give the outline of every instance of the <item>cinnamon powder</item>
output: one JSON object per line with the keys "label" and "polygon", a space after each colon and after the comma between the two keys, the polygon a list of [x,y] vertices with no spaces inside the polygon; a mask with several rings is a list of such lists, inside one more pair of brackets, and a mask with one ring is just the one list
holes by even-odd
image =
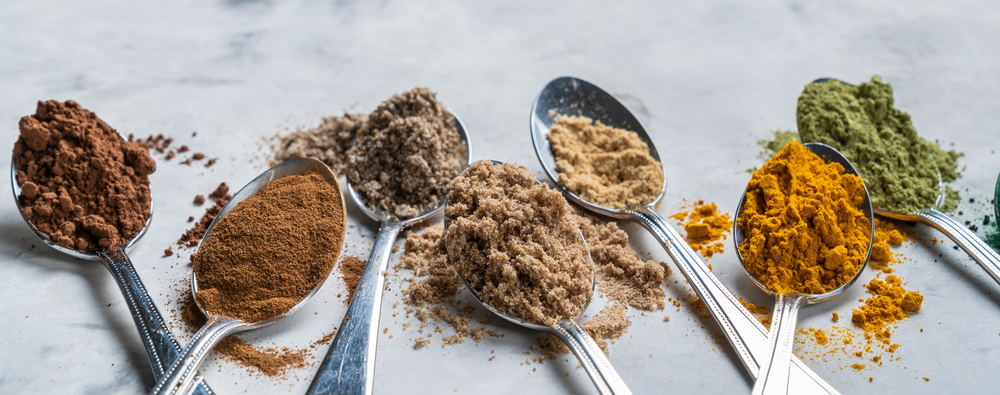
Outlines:
{"label": "cinnamon powder", "polygon": [[199,288],[196,298],[206,311],[251,322],[262,321],[285,313],[326,280],[336,262],[344,239],[345,216],[339,185],[329,182],[316,173],[302,176],[287,176],[268,183],[255,194],[242,201],[220,221],[192,259]]}
{"label": "cinnamon powder", "polygon": [[348,306],[352,300],[356,290],[359,284],[365,268],[366,262],[355,256],[350,256],[341,261],[339,269],[343,279],[346,284],[349,295],[345,302]]}
{"label": "cinnamon powder", "polygon": [[20,135],[13,149],[14,161],[17,168],[16,179],[21,191],[19,198],[26,217],[41,231],[61,246],[87,251],[123,244],[138,235],[151,215],[151,199],[148,176],[155,171],[156,165],[145,147],[136,143],[124,141],[114,129],[74,101],[70,100],[63,103],[56,101],[38,102],[35,115],[22,117],[19,123]]}

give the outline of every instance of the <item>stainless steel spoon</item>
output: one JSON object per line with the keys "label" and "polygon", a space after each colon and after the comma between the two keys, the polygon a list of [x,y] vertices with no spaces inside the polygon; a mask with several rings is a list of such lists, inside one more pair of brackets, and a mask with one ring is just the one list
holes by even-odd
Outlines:
{"label": "stainless steel spoon", "polygon": [[[378,209],[366,206],[349,181],[346,186],[352,198],[367,216],[381,224],[363,273],[342,324],[337,332],[332,344],[308,390],[306,395],[333,394],[371,394],[373,387],[377,333],[386,272],[391,246],[401,231],[440,212],[445,206],[443,199],[441,204],[407,220],[401,220]],[[452,113],[457,131],[466,145],[466,156],[463,168],[467,167],[472,156],[472,146],[465,126],[459,117]]]}
{"label": "stainless steel spoon", "polygon": [[[934,207],[927,208],[913,213],[902,213],[890,211],[879,207],[874,207],[874,213],[885,217],[904,221],[924,223],[933,227],[950,238],[976,261],[996,282],[1000,285],[1000,255],[985,242],[962,224]],[[939,208],[944,203],[944,189],[939,175],[939,183],[942,187],[941,193],[938,197],[936,204]],[[822,83],[832,79],[830,78],[820,78],[811,83]]]}
{"label": "stainless steel spoon", "polygon": [[[865,187],[865,198],[859,207],[867,218],[869,222],[868,234],[869,242],[864,261],[852,278],[848,282],[833,290],[822,294],[776,293],[747,271],[748,275],[755,284],[769,294],[776,297],[776,301],[769,332],[769,342],[772,349],[772,355],[762,363],[752,393],[756,395],[765,394],[788,394],[788,376],[794,341],[798,311],[805,304],[814,304],[828,300],[842,293],[855,283],[864,271],[871,253],[873,239],[874,221],[871,200]],[[808,143],[803,145],[810,151],[818,155],[828,163],[835,162],[843,166],[846,174],[851,174],[860,177],[851,163],[836,149],[821,143]],[[738,247],[743,244],[745,233],[734,223],[733,229],[734,243],[740,261],[746,271],[746,264]],[[736,211],[736,219],[742,213],[746,196],[744,191]]]}
{"label": "stainless steel spoon", "polygon": [[[136,243],[147,231],[152,220],[152,216],[147,220],[142,230],[134,237],[122,245],[113,247],[107,250],[87,251],[63,247],[41,231],[26,217],[20,200],[21,188],[17,181],[17,173],[16,160],[11,161],[11,183],[15,202],[22,217],[34,233],[48,246],[64,254],[80,259],[93,261],[100,260],[112,275],[126,301],[144,347],[156,380],[158,381],[164,376],[166,369],[178,359],[181,349],[179,343],[170,330],[148,293],[125,251]],[[195,393],[201,395],[210,395],[214,394],[200,375],[193,379],[198,384]],[[150,206],[151,214],[153,205],[151,200]]]}
{"label": "stainless steel spoon", "polygon": [[[553,326],[549,326],[530,323],[512,315],[502,312],[483,300],[476,289],[469,283],[462,271],[455,267],[459,277],[478,303],[491,312],[510,322],[531,329],[551,333],[560,338],[577,357],[599,391],[603,395],[615,395],[632,394],[628,388],[597,344],[576,320],[583,316],[593,298],[589,299],[581,310],[580,316],[575,319],[562,319]],[[596,293],[596,270],[592,279],[592,291]],[[445,234],[447,236],[448,222],[446,217],[445,224]],[[586,241],[580,232],[580,239],[586,246]],[[503,162],[491,160],[495,164],[502,164]],[[588,251],[587,259],[592,259]],[[455,257],[450,257],[453,263]]]}
{"label": "stainless steel spoon", "polygon": [[[208,320],[193,337],[182,353],[183,357],[177,360],[150,393],[158,395],[189,393],[192,379],[201,363],[213,347],[228,335],[269,325],[291,315],[309,301],[322,286],[323,282],[316,285],[311,292],[290,309],[281,315],[257,322],[246,322],[240,319],[214,314],[202,308],[198,300],[198,276],[193,271],[191,281],[192,293],[195,297],[195,303]],[[215,226],[242,201],[253,195],[270,182],[285,177],[299,175],[318,174],[335,187],[340,195],[341,212],[346,213],[343,196],[337,178],[323,162],[310,158],[301,158],[287,161],[268,169],[245,186],[230,200],[209,226],[201,241],[200,246],[209,238]]]}
{"label": "stainless steel spoon", "polygon": [[[654,209],[666,193],[666,180],[659,196],[645,207],[637,210],[620,210],[600,206],[584,200],[558,183],[555,159],[546,136],[553,122],[550,110],[557,114],[586,116],[608,125],[634,131],[647,143],[650,155],[659,161],[659,155],[645,129],[628,109],[615,97],[589,82],[573,77],[561,77],[553,80],[544,87],[533,104],[530,115],[530,129],[535,152],[545,171],[567,198],[592,212],[617,219],[629,219],[637,221],[657,238],[709,310],[723,331],[750,375],[756,378],[761,364],[770,356],[767,330],[710,271],[685,241]],[[790,388],[802,393],[838,393],[798,359],[793,357],[793,368],[790,377]]]}

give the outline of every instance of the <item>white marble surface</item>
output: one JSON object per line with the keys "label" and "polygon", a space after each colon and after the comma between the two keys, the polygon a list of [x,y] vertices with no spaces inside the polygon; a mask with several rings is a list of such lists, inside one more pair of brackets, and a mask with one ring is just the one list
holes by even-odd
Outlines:
{"label": "white marble surface", "polygon": [[[911,113],[920,132],[962,152],[963,220],[983,215],[998,172],[1000,70],[1000,8],[988,0],[956,3],[860,1],[821,5],[810,2],[637,2],[609,7],[599,2],[529,2],[185,1],[172,4],[120,1],[63,2],[5,1],[0,18],[0,151],[11,152],[19,117],[33,113],[37,99],[77,100],[120,131],[137,135],[164,134],[220,160],[210,169],[160,161],[152,180],[156,210],[150,232],[129,252],[150,293],[173,324],[178,281],[189,275],[186,252],[165,259],[161,253],[187,228],[186,218],[204,212],[190,202],[194,195],[208,193],[221,181],[239,187],[263,169],[261,139],[294,125],[309,125],[345,109],[369,111],[389,94],[428,85],[466,122],[478,157],[518,162],[541,171],[530,147],[527,119],[531,100],[548,80],[564,74],[585,78],[621,96],[645,123],[665,161],[669,191],[660,213],[674,213],[681,199],[707,199],[732,212],[748,176],[744,169],[760,165],[758,141],[777,128],[794,129],[795,100],[804,84],[823,75],[860,83],[877,73],[894,86],[897,106]],[[9,200],[0,210],[0,393],[145,393],[154,383],[142,347],[115,283],[99,264],[67,258],[41,244],[21,221],[6,183],[0,183]],[[843,393],[997,393],[994,362],[1000,357],[1000,287],[949,242],[933,245],[920,241],[901,249],[909,259],[896,272],[925,297],[924,309],[895,330],[899,360],[859,373],[844,368],[847,358],[806,363]],[[588,378],[572,357],[539,365],[520,365],[537,333],[500,325],[507,337],[441,348],[438,336],[428,349],[412,350],[413,331],[402,331],[403,318],[391,316],[401,281],[393,280],[382,321],[392,335],[379,338],[376,393],[594,393]],[[736,359],[689,312],[669,310],[633,316],[631,330],[611,349],[611,361],[635,393],[748,393],[752,384]],[[262,344],[303,347],[331,330],[344,314],[342,281],[335,278],[299,315],[247,336]],[[201,370],[218,394],[304,392],[316,366],[282,380],[254,377],[230,362],[212,361]],[[771,302],[745,279],[730,245],[725,253],[708,261],[734,293],[759,302]],[[825,328],[832,310],[847,316],[865,291],[858,286],[843,297],[802,311],[801,325]],[[349,222],[355,225],[344,253],[364,257],[376,228],[352,205]],[[639,227],[623,223],[638,247],[660,261],[669,259]],[[689,293],[682,275],[670,277],[668,297]],[[926,227],[917,226],[919,239],[934,235]],[[325,345],[313,351],[318,361],[327,350]]]}

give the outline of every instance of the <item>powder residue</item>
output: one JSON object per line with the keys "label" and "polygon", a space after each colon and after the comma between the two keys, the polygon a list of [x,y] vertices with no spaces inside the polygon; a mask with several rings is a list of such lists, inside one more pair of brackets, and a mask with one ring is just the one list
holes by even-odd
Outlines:
{"label": "powder residue", "polygon": [[664,176],[662,164],[650,155],[647,144],[641,140],[636,132],[612,127],[583,116],[555,115],[553,124],[547,136],[556,159],[559,183],[585,200],[602,206],[620,209],[639,209],[657,199],[663,188]]}
{"label": "powder residue", "polygon": [[751,301],[747,301],[742,297],[738,295],[738,301],[752,314],[758,319],[765,328],[770,328],[771,320],[772,317],[770,308],[765,305],[759,305]]}
{"label": "powder residue", "polygon": [[148,175],[155,171],[156,165],[145,147],[137,143],[124,141],[114,129],[74,101],[58,102],[54,101],[37,102],[36,114],[22,117],[19,122],[20,135],[13,148],[16,182],[21,191],[17,197],[26,217],[38,230],[63,247],[79,250],[90,251],[121,245],[138,236],[151,216],[151,199]]}
{"label": "powder residue", "polygon": [[690,205],[682,207],[682,211],[669,216],[683,224],[686,234],[686,241],[694,251],[700,252],[702,256],[708,258],[724,251],[724,244],[722,240],[726,239],[733,225],[730,215],[719,211],[715,203],[706,203],[701,199]]}
{"label": "powder residue", "polygon": [[919,311],[924,297],[918,292],[912,292],[904,289],[899,278],[894,275],[888,275],[885,280],[873,279],[865,286],[872,297],[865,299],[864,304],[853,311],[852,322],[857,326],[883,343],[889,343],[891,332],[887,325],[906,318],[912,313]]}
{"label": "powder residue", "polygon": [[900,231],[890,222],[876,218],[875,222],[870,262],[873,269],[880,270],[886,273],[892,273],[891,264],[900,262],[901,253],[894,253],[891,248],[893,246],[898,246],[908,239],[906,234]]}
{"label": "powder residue", "polygon": [[287,136],[277,137],[278,142],[274,150],[274,159],[272,165],[291,159],[308,157],[317,159],[325,163],[338,174],[343,174],[347,165],[347,152],[359,132],[367,123],[368,115],[349,113],[345,112],[343,116],[335,116],[323,117],[319,126],[308,130],[298,129]]}
{"label": "powder residue", "polygon": [[745,240],[739,248],[747,271],[771,290],[780,293],[822,294],[833,290],[848,282],[862,267],[867,257],[870,243],[870,221],[858,207],[863,202],[865,195],[864,185],[860,178],[845,173],[843,167],[836,163],[827,163],[797,142],[791,142],[776,156],[755,173],[748,185],[743,209],[736,221],[745,235]]}
{"label": "powder residue", "polygon": [[[875,75],[869,82],[855,85],[831,79],[824,82],[807,84],[799,98],[797,109],[797,119],[800,136],[804,142],[821,142],[836,148],[850,160],[865,181],[874,206],[901,213],[913,213],[925,208],[935,207],[937,198],[940,193],[939,181],[950,182],[960,177],[956,160],[962,155],[954,151],[945,151],[936,143],[927,141],[918,135],[909,114],[894,107],[893,88]],[[942,209],[947,212],[957,207],[958,193],[949,187],[947,199]]]}
{"label": "powder residue", "polygon": [[211,207],[207,208],[205,213],[193,227],[189,229],[180,237],[176,243],[179,246],[188,248],[197,246],[206,232],[209,226],[226,205],[232,199],[232,195],[228,193],[228,187],[225,183],[221,183],[209,196],[214,203]]}
{"label": "powder residue", "polygon": [[[609,353],[608,346],[623,335],[629,328],[631,321],[627,314],[627,307],[619,303],[611,303],[606,306],[596,315],[581,325],[600,348],[607,357]],[[552,354],[565,354],[571,351],[557,336],[551,334],[546,338],[539,340],[543,351]]]}
{"label": "powder residue", "polygon": [[443,236],[444,230],[443,225],[435,225],[427,228],[421,233],[409,232],[404,245],[404,254],[395,268],[404,268],[413,271],[415,276],[427,278],[412,281],[410,285],[405,292],[405,303],[416,306],[445,303],[452,299],[459,291],[464,286],[448,259]]}
{"label": "powder residue", "polygon": [[343,280],[347,287],[348,293],[348,297],[345,301],[345,305],[349,305],[353,299],[354,295],[362,277],[366,263],[364,260],[354,256],[350,256],[345,258],[340,262],[339,269]]}

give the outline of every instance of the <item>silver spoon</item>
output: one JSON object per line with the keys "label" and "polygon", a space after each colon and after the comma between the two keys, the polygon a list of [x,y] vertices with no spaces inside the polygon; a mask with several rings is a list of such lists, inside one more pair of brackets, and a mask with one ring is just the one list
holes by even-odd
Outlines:
{"label": "silver spoon", "polygon": [[[544,170],[568,199],[592,212],[617,219],[629,219],[637,221],[657,238],[709,310],[725,334],[750,375],[757,378],[760,364],[770,355],[767,330],[710,271],[685,241],[655,210],[666,191],[666,180],[659,196],[645,207],[637,210],[622,210],[605,207],[586,201],[558,183],[555,159],[546,136],[554,122],[548,111],[566,115],[584,115],[608,125],[635,131],[648,146],[650,155],[659,161],[659,156],[653,143],[645,129],[629,110],[615,97],[589,82],[573,77],[559,77],[548,83],[541,91],[533,104],[530,115],[530,129],[535,152]],[[834,389],[794,356],[790,380],[795,391],[814,393],[820,392],[837,393]]]}
{"label": "silver spoon", "polygon": [[[343,322],[337,332],[332,344],[308,390],[306,395],[329,394],[372,394],[378,326],[386,272],[391,246],[401,231],[443,210],[445,203],[425,211],[418,216],[405,220],[401,220],[383,211],[366,206],[349,181],[346,186],[352,198],[367,216],[381,224],[369,258]],[[466,156],[463,168],[467,167],[472,156],[472,146],[465,126],[457,115],[451,112],[458,133],[466,145]]]}
{"label": "silver spoon", "polygon": [[[874,207],[874,213],[881,216],[904,221],[924,223],[933,227],[950,238],[976,261],[996,282],[1000,284],[1000,255],[985,242],[962,224],[934,207],[927,208],[913,213],[902,213],[890,211],[879,207]],[[944,192],[940,174],[938,178],[941,191],[935,204],[939,207],[944,203]],[[822,83],[832,79],[830,78],[820,78],[811,83]]]}
{"label": "silver spoon", "polygon": [[[196,304],[208,320],[194,336],[182,352],[183,358],[178,359],[150,393],[160,395],[189,393],[192,378],[201,363],[213,347],[228,335],[270,325],[292,314],[306,304],[322,286],[323,282],[316,285],[311,292],[285,313],[272,318],[256,322],[246,322],[241,319],[214,314],[202,308],[198,300],[198,276],[193,271],[191,282],[192,291]],[[335,187],[340,195],[341,212],[346,213],[343,196],[337,178],[323,162],[310,158],[301,158],[287,161],[268,169],[242,188],[226,205],[209,226],[200,244],[201,246],[209,238],[215,226],[242,201],[256,193],[267,184],[280,178],[297,175],[318,174]]]}
{"label": "silver spoon", "polygon": [[[85,251],[61,246],[40,230],[26,217],[20,200],[21,188],[17,181],[17,171],[16,160],[11,161],[11,183],[15,202],[22,217],[32,231],[48,246],[64,254],[80,259],[92,261],[100,260],[112,275],[126,301],[144,347],[156,381],[161,380],[167,368],[177,360],[180,354],[180,344],[171,332],[151,298],[125,251],[136,243],[147,232],[152,219],[152,215],[147,220],[142,230],[134,237],[123,244],[106,250]],[[196,395],[210,395],[214,394],[200,375],[194,379],[197,383]],[[151,199],[150,206],[151,215],[153,203]]]}
{"label": "silver spoon", "polygon": [[[567,345],[578,358],[600,393],[604,395],[614,395],[631,394],[627,386],[618,374],[600,348],[576,320],[580,318],[588,308],[592,298],[588,300],[581,310],[580,316],[575,319],[562,319],[553,326],[540,325],[526,322],[519,318],[500,311],[482,299],[477,291],[467,280],[461,270],[455,267],[459,277],[478,303],[491,312],[510,322],[531,329],[551,333],[555,335]],[[596,292],[596,270],[592,279],[592,291]],[[448,222],[446,217],[445,224],[445,234],[447,236]],[[580,232],[580,239],[586,246],[586,241]],[[495,164],[502,164],[502,162],[491,160]],[[588,251],[587,260],[592,259]]]}
{"label": "silver spoon", "polygon": [[[756,285],[769,294],[776,297],[776,301],[769,332],[769,342],[772,349],[771,357],[763,361],[752,393],[756,395],[765,394],[788,394],[788,375],[792,353],[798,311],[804,305],[814,304],[828,300],[844,292],[857,281],[864,270],[870,257],[874,230],[874,221],[871,202],[866,187],[865,196],[860,208],[867,218],[870,224],[868,231],[869,243],[864,262],[852,278],[848,282],[833,290],[822,294],[776,293],[747,271],[747,274]],[[810,151],[818,155],[828,163],[833,162],[838,163],[845,168],[845,174],[851,174],[860,177],[851,163],[836,149],[821,143],[808,143],[803,145]],[[733,229],[734,243],[741,264],[746,271],[746,264],[739,249],[745,237],[743,230],[734,223]],[[745,190],[736,209],[736,219],[742,213],[746,196]]]}

